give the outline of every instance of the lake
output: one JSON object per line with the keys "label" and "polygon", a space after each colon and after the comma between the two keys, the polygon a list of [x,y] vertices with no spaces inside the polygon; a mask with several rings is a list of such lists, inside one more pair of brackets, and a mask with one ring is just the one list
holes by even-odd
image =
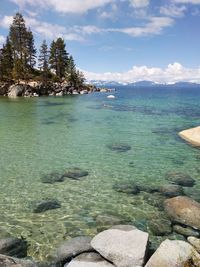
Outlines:
{"label": "lake", "polygon": [[[163,196],[146,192],[141,192],[135,195],[118,192],[113,188],[118,183],[134,181],[142,185],[159,186],[169,183],[166,179],[166,173],[177,171],[188,174],[196,180],[195,187],[185,187],[185,193],[195,199],[200,201],[200,150],[192,147],[178,137],[178,131],[200,125],[200,88],[130,88],[122,87],[117,89],[115,99],[106,99],[107,93],[60,97],[22,98],[16,99],[0,98],[0,181],[1,185],[0,196],[0,234],[26,238],[30,244],[29,254],[37,259],[47,259],[62,241],[78,235],[94,235],[105,226],[101,217],[121,218],[124,222],[134,224],[140,229],[149,231],[153,247],[159,244],[163,237],[156,236],[151,230],[150,223],[152,219],[160,220],[165,217],[164,211],[157,205],[164,200]],[[41,177],[52,172],[64,173],[70,167],[77,167],[89,172],[89,175],[79,180],[74,180],[67,178],[62,182],[51,184],[43,183]],[[61,208],[39,213],[33,213],[33,203],[47,198],[56,199],[61,203]],[[121,144],[131,146],[130,150],[123,152],[115,151],[109,148],[113,145]]]}

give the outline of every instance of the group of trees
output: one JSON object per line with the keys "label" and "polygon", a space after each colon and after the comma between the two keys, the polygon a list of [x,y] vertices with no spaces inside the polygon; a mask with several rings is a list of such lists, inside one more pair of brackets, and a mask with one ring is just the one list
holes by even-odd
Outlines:
{"label": "group of trees", "polygon": [[31,30],[26,27],[24,18],[19,12],[13,17],[13,22],[10,27],[8,36],[5,43],[0,50],[0,80],[7,81],[12,81],[10,80],[18,81],[23,80],[38,79],[45,83],[49,81],[55,81],[59,82],[63,80],[67,80],[73,85],[77,87],[82,85],[84,81],[84,76],[76,67],[73,57],[67,52],[65,43],[63,39],[59,38],[51,43],[50,48],[48,48],[47,42],[44,40],[40,48],[38,59],[37,56],[37,51],[35,47],[33,34]]}

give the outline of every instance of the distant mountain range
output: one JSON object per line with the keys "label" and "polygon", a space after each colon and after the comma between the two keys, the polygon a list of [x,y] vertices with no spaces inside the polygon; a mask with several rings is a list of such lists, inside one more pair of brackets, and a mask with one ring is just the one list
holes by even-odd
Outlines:
{"label": "distant mountain range", "polygon": [[113,81],[107,81],[93,80],[89,81],[89,82],[97,86],[102,87],[117,87],[121,86],[136,87],[168,87],[185,88],[189,87],[188,88],[200,87],[200,84],[188,82],[167,83],[157,83],[150,81],[142,81],[130,83],[126,83]]}

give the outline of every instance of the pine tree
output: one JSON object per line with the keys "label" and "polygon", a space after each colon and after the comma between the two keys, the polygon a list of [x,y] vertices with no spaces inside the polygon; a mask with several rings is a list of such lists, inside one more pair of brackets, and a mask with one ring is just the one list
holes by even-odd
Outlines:
{"label": "pine tree", "polygon": [[25,21],[23,17],[20,13],[18,13],[14,16],[13,21],[13,22],[10,27],[9,38],[10,38],[13,49],[14,55],[14,60],[18,59],[23,60],[24,58],[24,54],[26,50],[27,28],[26,30]]}
{"label": "pine tree", "polygon": [[7,36],[6,42],[1,50],[1,66],[2,78],[8,80],[12,79],[13,61],[13,53],[11,44],[9,39]]}
{"label": "pine tree", "polygon": [[3,79],[3,74],[2,61],[2,57],[3,59],[2,54],[2,49],[0,49],[0,81],[4,80]]}
{"label": "pine tree", "polygon": [[31,71],[33,69],[36,63],[36,55],[37,51],[34,44],[34,38],[32,33],[30,29],[27,32],[26,40],[26,44],[27,52],[26,50],[27,56],[27,64]]}
{"label": "pine tree", "polygon": [[49,59],[50,67],[60,79],[64,77],[68,63],[68,53],[67,53],[64,41],[62,38],[58,38],[57,40],[52,42],[51,44],[50,51],[50,57]]}
{"label": "pine tree", "polygon": [[41,68],[43,78],[45,82],[47,79],[47,78],[49,71],[49,63],[48,65],[49,59],[49,54],[48,47],[46,41],[47,40],[44,40],[41,46],[40,50],[40,54],[38,59],[40,70]]}
{"label": "pine tree", "polygon": [[68,62],[66,72],[66,77],[67,79],[71,84],[72,85],[76,86],[76,66],[74,60],[72,56],[70,56]]}
{"label": "pine tree", "polygon": [[[10,27],[9,35],[9,39],[10,39],[13,51],[14,67],[14,71],[13,69],[14,76],[18,79],[22,78],[25,79],[29,78],[29,74],[31,73],[36,62],[35,57],[36,59],[36,50],[34,44],[34,40],[33,35],[30,29],[28,30],[27,30],[23,16],[19,13],[18,13],[13,17],[13,22]],[[20,71],[20,73],[16,72]]]}
{"label": "pine tree", "polygon": [[83,86],[85,79],[83,72],[82,72],[78,70],[76,72],[76,86],[79,87]]}

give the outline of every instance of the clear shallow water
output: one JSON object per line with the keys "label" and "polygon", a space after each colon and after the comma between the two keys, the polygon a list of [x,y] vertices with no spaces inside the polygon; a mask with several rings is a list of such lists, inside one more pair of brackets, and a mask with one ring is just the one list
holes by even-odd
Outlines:
{"label": "clear shallow water", "polygon": [[[179,171],[187,173],[196,179],[196,185],[192,188],[185,188],[186,193],[200,200],[200,150],[193,148],[181,140],[177,135],[180,130],[195,126],[200,125],[200,89],[175,89],[157,88],[151,89],[119,88],[116,93],[117,98],[113,100],[106,99],[106,94],[98,94],[60,98],[48,98],[14,99],[0,98],[0,235],[7,233],[17,236],[24,236],[30,243],[29,254],[40,259],[47,258],[53,251],[56,246],[65,239],[79,235],[93,235],[97,233],[99,226],[95,218],[100,214],[114,215],[122,218],[127,222],[133,223],[142,229],[149,230],[148,224],[152,219],[164,217],[164,213],[151,204],[155,197],[145,192],[132,196],[117,192],[112,187],[117,183],[123,181],[136,181],[141,184],[158,185],[166,184],[165,176],[168,171]],[[41,182],[42,175],[54,171],[64,172],[68,167],[79,167],[90,172],[88,176],[79,181],[67,179],[63,183],[45,184]],[[47,198],[56,198],[61,202],[62,208],[39,214],[32,213],[32,202]],[[125,143],[133,148],[125,153],[119,153],[109,150],[108,145],[114,143]],[[159,242],[161,238],[151,236],[152,242]]]}

